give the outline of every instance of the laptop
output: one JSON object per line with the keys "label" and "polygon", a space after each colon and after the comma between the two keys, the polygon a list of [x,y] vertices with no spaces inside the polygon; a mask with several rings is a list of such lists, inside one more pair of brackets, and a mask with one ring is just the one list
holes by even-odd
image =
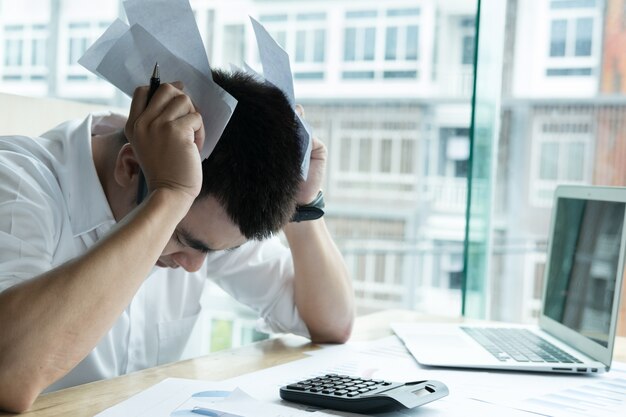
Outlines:
{"label": "laptop", "polygon": [[555,192],[543,285],[542,306],[537,326],[498,324],[499,325],[393,323],[392,328],[420,364],[431,366],[570,373],[602,373],[610,369],[613,352],[624,269],[624,258],[626,247],[626,230],[624,223],[626,212],[626,188],[585,186],[558,186]]}

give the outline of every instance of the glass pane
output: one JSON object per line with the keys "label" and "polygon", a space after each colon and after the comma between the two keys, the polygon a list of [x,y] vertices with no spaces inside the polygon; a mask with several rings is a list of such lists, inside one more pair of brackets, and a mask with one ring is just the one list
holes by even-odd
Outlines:
{"label": "glass pane", "polygon": [[386,173],[391,172],[391,168],[392,164],[391,160],[392,156],[392,140],[388,139],[383,139],[381,142],[380,170],[380,171]]}
{"label": "glass pane", "polygon": [[354,61],[356,54],[355,55],[356,49],[356,28],[347,28],[344,33],[345,33],[344,48],[344,61]]}
{"label": "glass pane", "polygon": [[413,141],[409,139],[403,139],[401,143],[401,155],[400,172],[404,174],[408,174],[413,172],[415,164],[414,165],[413,150]]}
{"label": "glass pane", "polygon": [[584,180],[583,173],[583,169],[585,161],[584,153],[585,149],[584,144],[580,143],[572,143],[567,147],[568,151],[568,158],[564,161],[567,165],[566,179],[572,181],[576,181],[576,182]]}
{"label": "glass pane", "polygon": [[479,36],[480,40],[477,50],[476,78],[474,86],[472,125],[470,136],[471,149],[470,154],[469,169],[470,185],[465,240],[465,279],[463,287],[463,315],[479,318],[487,317],[488,310],[490,258],[492,242],[490,238],[491,222],[490,214],[493,198],[493,148],[497,142],[497,126],[495,122],[499,117],[500,89],[492,80],[502,80],[503,53],[506,3],[499,0],[481,0],[480,5],[479,33],[486,36]]}
{"label": "glass pane", "polygon": [[553,20],[551,26],[550,51],[550,56],[554,57],[558,57],[565,56],[566,46],[566,42],[567,20]]}
{"label": "glass pane", "polygon": [[[467,274],[468,286],[467,305],[477,298],[490,308],[467,309],[468,313],[497,320],[535,323],[540,310],[547,249],[555,188],[562,184],[586,184],[604,186],[626,186],[626,104],[626,85],[621,81],[626,75],[626,67],[618,64],[626,59],[626,50],[621,47],[625,27],[622,3],[591,1],[563,1],[545,2],[508,2],[509,10],[500,9],[499,14],[480,18],[481,32],[478,49],[478,72],[472,164],[472,187]],[[480,166],[494,166],[487,179],[492,185],[487,199],[474,198],[481,179],[473,175]],[[482,152],[478,138],[488,131],[493,134]],[[491,13],[497,2],[484,0],[481,11]],[[480,291],[472,292],[476,278],[485,279]],[[538,59],[537,51],[550,51],[546,60]],[[492,113],[481,111],[485,103],[493,103]],[[472,207],[482,201],[489,201],[483,211]],[[495,52],[507,58],[504,63],[493,59]],[[503,39],[502,44],[494,46],[493,39]],[[626,334],[626,323],[617,331]],[[488,28],[489,22],[501,22]],[[550,29],[544,32],[536,29],[542,27]],[[626,316],[626,307],[621,314]]]}
{"label": "glass pane", "polygon": [[558,177],[559,145],[558,143],[541,143],[540,158],[540,172],[539,177],[543,180],[556,180]]}
{"label": "glass pane", "polygon": [[576,33],[575,56],[590,56],[591,54],[592,41],[593,19],[591,18],[581,18],[576,20]]}
{"label": "glass pane", "polygon": [[46,64],[45,59],[46,59],[45,52],[45,43],[46,43],[45,39],[35,39],[32,43],[32,66],[43,66]]}
{"label": "glass pane", "polygon": [[372,152],[372,138],[363,138],[360,140],[359,159],[359,171],[364,172],[368,172],[371,170]]}
{"label": "glass pane", "polygon": [[363,60],[370,61],[374,59],[375,51],[375,35],[376,31],[375,28],[369,28],[369,27],[365,29],[364,38],[363,43],[364,41],[363,49],[364,47]]}
{"label": "glass pane", "polygon": [[306,54],[306,32],[302,30],[298,30],[296,34],[296,47],[295,62],[304,62]]}
{"label": "glass pane", "polygon": [[340,151],[340,162],[341,160],[340,167],[341,171],[351,171],[351,140],[347,137],[343,137],[340,142],[341,146]]}
{"label": "glass pane", "polygon": [[406,60],[417,60],[419,55],[418,52],[419,37],[418,39],[419,29],[417,25],[413,25],[406,28],[406,52],[405,56]]}
{"label": "glass pane", "polygon": [[398,27],[388,27],[386,33],[385,60],[396,60],[397,41],[397,37]]}
{"label": "glass pane", "polygon": [[474,58],[474,53],[475,37],[467,35],[463,37],[463,42],[462,57],[461,61],[463,65],[472,65]]}
{"label": "glass pane", "polygon": [[23,45],[23,41],[20,39],[9,39],[5,41],[6,55],[4,61],[6,66],[21,66],[23,61],[22,51]]}
{"label": "glass pane", "polygon": [[314,44],[313,61],[320,63],[324,62],[325,56],[325,32],[322,28],[314,31]]}

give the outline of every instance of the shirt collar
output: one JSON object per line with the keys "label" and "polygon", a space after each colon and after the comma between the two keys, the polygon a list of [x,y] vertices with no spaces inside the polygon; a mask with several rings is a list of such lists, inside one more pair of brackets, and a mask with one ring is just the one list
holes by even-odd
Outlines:
{"label": "shirt collar", "polygon": [[123,116],[109,112],[89,114],[82,122],[78,121],[68,122],[52,130],[61,130],[65,137],[67,147],[65,163],[61,162],[63,174],[60,174],[60,180],[66,202],[69,210],[72,229],[75,236],[86,233],[105,225],[111,225],[116,222],[98,176],[93,159],[92,146],[92,135],[108,133],[123,127],[125,120]]}

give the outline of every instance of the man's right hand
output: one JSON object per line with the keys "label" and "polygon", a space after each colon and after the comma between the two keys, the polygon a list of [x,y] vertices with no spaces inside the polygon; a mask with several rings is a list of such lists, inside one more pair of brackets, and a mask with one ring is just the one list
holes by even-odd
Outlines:
{"label": "man's right hand", "polygon": [[200,192],[202,181],[201,159],[199,152],[204,143],[205,133],[201,115],[197,112],[191,100],[183,91],[172,84],[161,84],[146,107],[149,87],[138,87],[134,93],[128,120],[125,127],[125,134],[133,148],[140,166],[144,173],[149,192],[162,188],[184,193],[182,195],[191,197],[192,202]]}

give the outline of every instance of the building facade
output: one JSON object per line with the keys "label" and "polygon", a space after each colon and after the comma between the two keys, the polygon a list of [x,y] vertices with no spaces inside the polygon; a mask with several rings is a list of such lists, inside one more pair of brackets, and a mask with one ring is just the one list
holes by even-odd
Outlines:
{"label": "building facade", "polygon": [[[329,168],[325,186],[328,202],[328,224],[345,256],[354,279],[360,311],[370,311],[383,308],[408,307],[436,313],[455,314],[459,312],[469,147],[470,99],[472,83],[476,2],[460,1],[336,1],[324,0],[315,2],[244,0],[232,1],[196,0],[190,1],[212,65],[225,68],[245,62],[260,71],[254,36],[247,15],[255,16],[290,54],[297,100],[305,106],[307,120],[329,148]],[[90,4],[74,0],[0,1],[1,90],[13,93],[93,101],[121,107],[128,105],[128,99],[78,65],[77,60],[123,9],[118,1],[101,2],[96,12]]]}

